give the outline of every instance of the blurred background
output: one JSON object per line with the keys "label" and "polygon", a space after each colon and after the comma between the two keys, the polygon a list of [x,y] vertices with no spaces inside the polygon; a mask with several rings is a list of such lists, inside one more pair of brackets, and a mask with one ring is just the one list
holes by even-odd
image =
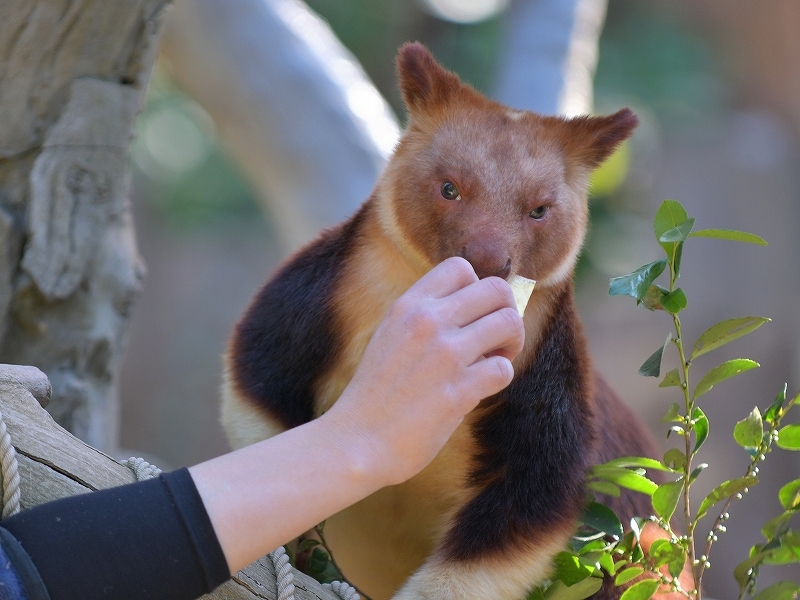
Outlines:
{"label": "blurred background", "polygon": [[[308,0],[308,6],[323,17],[389,104],[365,91],[367,101],[348,104],[358,118],[353,133],[340,133],[364,151],[352,168],[337,164],[342,155],[319,128],[303,87],[291,104],[298,116],[271,108],[264,113],[236,97],[240,80],[251,90],[282,95],[278,67],[291,74],[304,68],[276,55],[265,63],[247,36],[266,37],[259,30],[235,32],[243,46],[220,58],[211,47],[219,42],[191,7],[177,1],[131,152],[134,169],[134,203],[139,245],[149,271],[129,329],[122,380],[121,445],[166,467],[189,465],[228,450],[217,417],[222,353],[232,326],[258,288],[292,249],[354,210],[367,195],[396,135],[404,113],[396,90],[393,61],[398,46],[409,39],[425,42],[442,63],[483,92],[517,107],[550,112],[592,110],[601,114],[631,105],[643,122],[632,139],[595,179],[591,201],[592,226],[579,267],[576,289],[596,365],[648,424],[665,449],[669,447],[661,417],[675,397],[675,389],[658,389],[656,380],[637,376],[638,367],[662,342],[672,325],[667,316],[636,308],[633,298],[608,297],[608,280],[661,256],[652,233],[652,217],[663,198],[680,200],[700,228],[733,228],[753,232],[769,240],[768,248],[695,238],[686,243],[681,283],[690,303],[682,318],[690,343],[710,325],[727,318],[756,315],[774,320],[755,333],[699,360],[695,376],[727,358],[750,357],[763,366],[716,387],[700,403],[711,421],[711,436],[699,459],[712,465],[694,487],[699,498],[721,481],[743,475],[748,459],[731,437],[733,426],[757,405],[766,408],[786,381],[792,396],[800,389],[800,74],[800,4],[793,0],[762,2],[698,0],[610,0],[582,21],[590,30],[584,51],[588,82],[597,59],[593,88],[572,104],[530,75],[523,50],[535,51],[549,41],[558,16],[535,8],[548,1]],[[776,449],[760,472],[762,483],[732,508],[729,529],[713,550],[706,592],[716,598],[737,597],[732,570],[761,539],[760,525],[780,511],[776,491],[783,483],[800,477],[800,456]],[[291,152],[316,153],[319,163],[334,167],[326,182],[339,177],[342,201],[325,181],[290,203],[289,179],[301,186],[315,177]],[[296,34],[325,51],[325,33],[314,20],[288,15]],[[332,79],[363,76],[333,51],[329,63],[339,66]],[[762,583],[800,575],[781,566],[763,570]],[[257,149],[253,137],[261,125],[277,148]],[[215,33],[229,26],[223,14],[211,19]],[[229,65],[257,61],[244,76]],[[665,371],[675,367],[676,355],[667,353]],[[298,138],[312,147],[293,146]],[[594,44],[591,27],[601,36]]]}

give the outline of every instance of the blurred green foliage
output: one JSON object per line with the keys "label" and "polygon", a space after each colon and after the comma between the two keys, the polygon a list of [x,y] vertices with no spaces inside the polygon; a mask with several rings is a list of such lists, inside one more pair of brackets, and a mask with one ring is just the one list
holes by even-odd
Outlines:
{"label": "blurred green foliage", "polygon": [[216,226],[246,219],[261,218],[262,212],[257,204],[255,192],[243,175],[226,156],[219,143],[210,116],[193,100],[174,87],[166,74],[157,68],[149,87],[146,105],[136,124],[136,136],[131,146],[134,179],[139,195],[147,204],[148,209],[155,211],[173,226],[188,228]]}
{"label": "blurred green foliage", "polygon": [[694,30],[673,7],[637,0],[610,0],[606,23],[600,42],[599,60],[595,77],[595,92],[597,106],[617,106],[621,101],[644,107],[653,113],[663,126],[678,122],[685,126],[726,106],[728,94],[721,67],[707,37]]}

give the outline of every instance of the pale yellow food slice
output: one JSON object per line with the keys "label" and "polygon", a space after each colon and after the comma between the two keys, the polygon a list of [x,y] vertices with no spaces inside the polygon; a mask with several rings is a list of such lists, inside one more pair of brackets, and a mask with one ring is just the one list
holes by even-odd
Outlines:
{"label": "pale yellow food slice", "polygon": [[536,281],[518,275],[514,276],[509,284],[512,290],[516,303],[520,315],[524,315],[524,312],[534,288]]}

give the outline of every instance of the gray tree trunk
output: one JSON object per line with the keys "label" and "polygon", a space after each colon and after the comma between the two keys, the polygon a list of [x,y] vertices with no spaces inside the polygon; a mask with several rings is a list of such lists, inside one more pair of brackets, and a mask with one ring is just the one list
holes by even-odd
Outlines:
{"label": "gray tree trunk", "polygon": [[53,394],[50,411],[60,424],[95,447],[113,451],[117,440],[117,377],[122,341],[130,307],[145,271],[136,249],[128,196],[127,150],[154,59],[165,0],[130,0],[110,2],[99,0],[4,0],[0,25],[0,362],[36,365],[52,380]]}
{"label": "gray tree trunk", "polygon": [[497,99],[516,108],[533,110],[545,114],[561,114],[572,116],[591,112],[593,107],[593,80],[598,58],[598,43],[606,16],[607,0],[515,0],[511,7],[511,16],[503,50],[500,73],[494,94]]}
{"label": "gray tree trunk", "polygon": [[260,191],[278,225],[277,230],[286,251],[294,249],[316,236],[321,228],[336,224],[354,212],[368,195],[399,137],[399,127],[392,111],[350,52],[344,47],[324,21],[299,0],[178,0],[161,49],[178,83],[202,104],[214,119],[227,146]]}

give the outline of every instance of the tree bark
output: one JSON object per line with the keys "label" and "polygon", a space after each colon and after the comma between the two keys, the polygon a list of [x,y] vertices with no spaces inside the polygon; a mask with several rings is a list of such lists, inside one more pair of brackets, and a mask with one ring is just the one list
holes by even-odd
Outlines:
{"label": "tree bark", "polygon": [[[49,383],[45,375],[35,368],[0,364],[0,410],[17,457],[21,494],[20,503],[22,510],[45,502],[135,482],[135,477],[132,470],[73,436],[56,424],[41,407],[46,405],[50,396]],[[274,600],[278,597],[275,570],[270,557],[264,557],[233,575],[231,579],[211,593],[203,596],[203,600]],[[294,570],[296,600],[339,600],[338,596],[309,577]]]}
{"label": "tree bark", "polygon": [[136,248],[128,198],[129,176],[126,158],[133,127],[152,68],[166,0],[128,0],[108,3],[101,0],[9,0],[4,7],[0,38],[0,362],[36,365],[49,375],[54,389],[50,411],[60,424],[95,447],[110,451],[116,447],[118,419],[117,376],[123,337],[130,307],[145,271]]}

